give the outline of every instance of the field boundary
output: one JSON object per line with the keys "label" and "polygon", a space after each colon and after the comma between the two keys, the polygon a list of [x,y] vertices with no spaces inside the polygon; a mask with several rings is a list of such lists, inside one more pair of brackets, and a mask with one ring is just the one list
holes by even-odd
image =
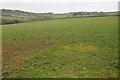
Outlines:
{"label": "field boundary", "polygon": [[[75,17],[70,17],[64,18],[60,18],[48,19],[44,20],[32,21],[27,22],[15,23],[16,24],[28,23],[33,22],[46,21],[56,20],[67,19],[82,18],[87,18],[91,17],[89,18],[102,17],[110,17],[114,16],[114,15],[110,16],[87,16]],[[1,24],[4,25],[13,25],[11,24]],[[115,16],[119,16],[120,15],[115,15]]]}

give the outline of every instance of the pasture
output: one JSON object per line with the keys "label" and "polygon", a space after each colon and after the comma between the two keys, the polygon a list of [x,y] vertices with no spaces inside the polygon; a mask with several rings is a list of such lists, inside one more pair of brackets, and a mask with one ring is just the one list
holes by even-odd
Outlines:
{"label": "pasture", "polygon": [[117,16],[112,16],[108,17],[97,17],[75,18],[61,19],[53,20],[41,21],[17,24],[3,25],[2,33],[3,33],[3,39],[2,45],[3,49],[3,76],[7,78],[27,78],[25,77],[33,78],[31,77],[38,78],[116,78],[118,73],[118,21]]}

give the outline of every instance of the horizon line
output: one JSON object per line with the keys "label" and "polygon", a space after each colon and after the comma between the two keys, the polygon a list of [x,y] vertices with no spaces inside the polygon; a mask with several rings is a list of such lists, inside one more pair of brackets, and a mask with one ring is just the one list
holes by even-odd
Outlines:
{"label": "horizon line", "polygon": [[13,11],[17,10],[26,12],[39,14],[40,13],[47,13],[60,14],[70,13],[75,12],[119,12],[119,10],[115,11],[117,10],[111,11],[75,11],[63,12],[53,12],[55,11],[51,12],[53,11],[44,12],[40,12],[30,11],[17,9],[4,8],[0,9],[1,10],[3,9],[8,10],[13,10]]}

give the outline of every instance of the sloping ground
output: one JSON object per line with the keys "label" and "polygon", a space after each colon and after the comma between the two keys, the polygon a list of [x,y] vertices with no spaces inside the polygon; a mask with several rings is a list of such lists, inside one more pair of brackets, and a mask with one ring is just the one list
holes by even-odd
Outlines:
{"label": "sloping ground", "polygon": [[118,26],[117,17],[91,17],[87,18],[80,18],[64,19],[56,20],[42,21],[27,23],[16,24],[10,25],[4,25],[3,28],[3,76],[6,77],[15,77],[24,78],[28,77],[41,78],[79,78],[112,78],[116,78],[118,73]]}

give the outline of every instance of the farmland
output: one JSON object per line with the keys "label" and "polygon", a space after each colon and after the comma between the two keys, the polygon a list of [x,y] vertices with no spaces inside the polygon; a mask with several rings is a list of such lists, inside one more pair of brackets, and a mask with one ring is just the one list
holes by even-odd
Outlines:
{"label": "farmland", "polygon": [[118,14],[118,12],[117,11],[113,12],[75,12],[61,13],[55,13],[51,12],[45,13],[41,13],[29,12],[18,10],[4,9],[0,9],[0,13],[2,13],[2,17],[0,17],[0,19],[2,19],[2,21],[0,23],[0,24],[4,25],[7,24],[11,24],[22,23],[36,21],[49,20],[53,19],[51,20],[56,19],[71,18],[75,17],[73,18],[77,17],[81,17],[92,16],[117,16]]}
{"label": "farmland", "polygon": [[108,17],[96,17],[76,18],[60,19],[54,20],[40,21],[25,23],[13,24],[7,25],[3,25],[3,40],[2,44],[3,50],[3,76],[7,78],[27,78],[25,77],[34,78],[67,78],[116,78],[118,73],[118,27],[117,16],[110,16]]}

